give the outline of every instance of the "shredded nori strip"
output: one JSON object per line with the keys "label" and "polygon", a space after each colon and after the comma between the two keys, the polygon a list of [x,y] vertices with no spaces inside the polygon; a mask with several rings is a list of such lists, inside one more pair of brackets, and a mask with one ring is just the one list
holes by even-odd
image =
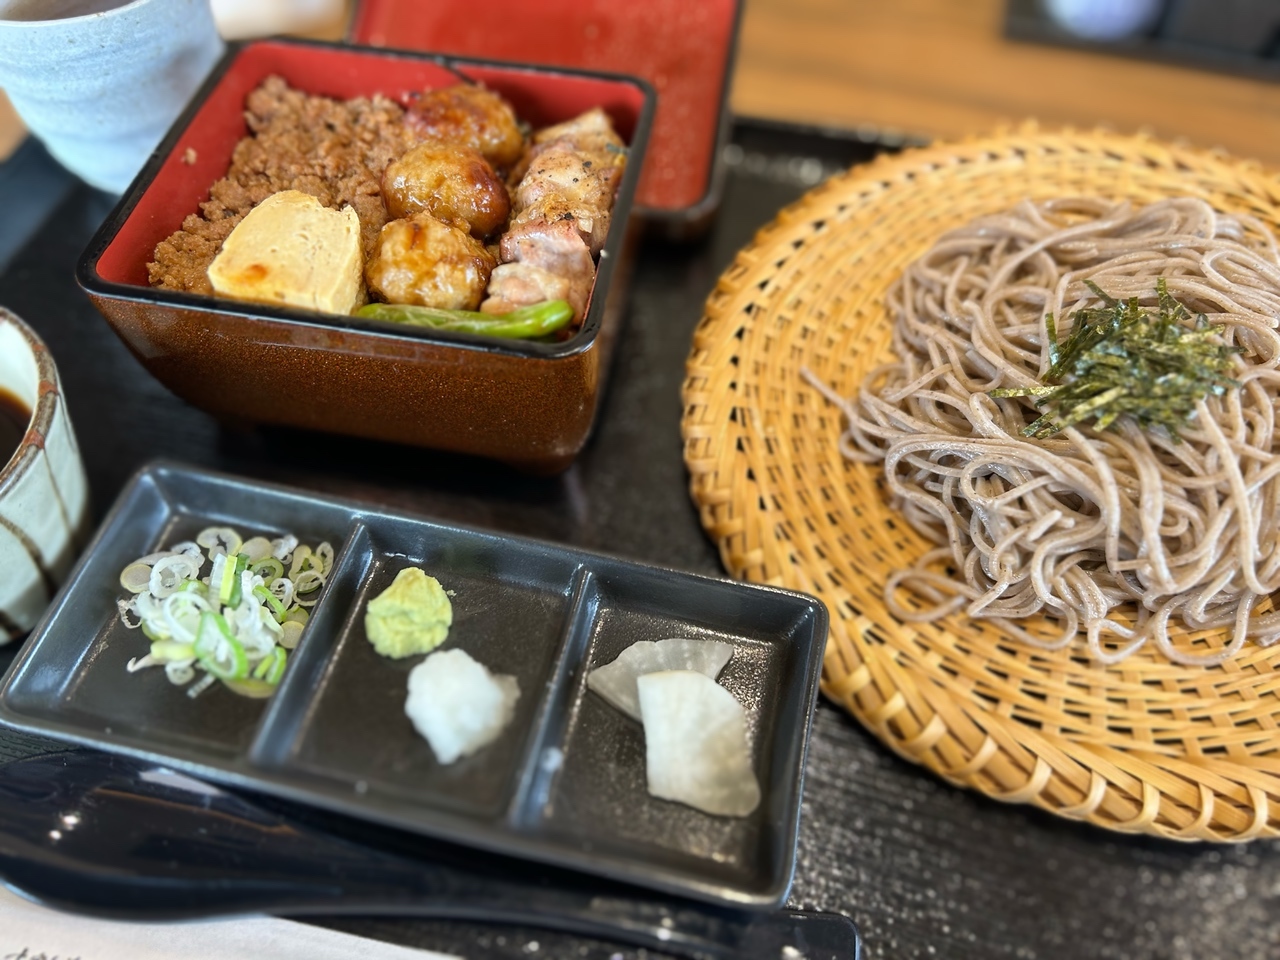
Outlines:
{"label": "shredded nori strip", "polygon": [[1208,394],[1221,395],[1239,383],[1228,375],[1241,348],[1218,341],[1223,325],[1209,324],[1204,314],[1197,314],[1193,328],[1186,323],[1192,316],[1188,308],[1169,294],[1164,278],[1157,279],[1158,312],[1140,307],[1138,297],[1123,302],[1109,296],[1090,280],[1085,283],[1104,302],[1102,307],[1080,309],[1072,316],[1072,333],[1060,344],[1053,314],[1045,315],[1051,365],[1041,379],[1044,386],[991,390],[991,397],[1034,397],[1035,406],[1049,409],[1022,431],[1024,436],[1043,439],[1092,416],[1095,430],[1105,430],[1122,415],[1132,416],[1143,429],[1161,427],[1177,442],[1180,428],[1194,415],[1197,403]]}

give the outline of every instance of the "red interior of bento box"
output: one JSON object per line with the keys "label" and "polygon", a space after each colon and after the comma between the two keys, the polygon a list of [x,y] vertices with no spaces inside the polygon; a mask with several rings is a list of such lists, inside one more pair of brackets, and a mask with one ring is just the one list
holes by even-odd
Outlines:
{"label": "red interior of bento box", "polygon": [[708,191],[716,147],[718,126],[736,28],[739,0],[487,0],[480,6],[472,0],[360,0],[351,34],[352,42],[618,72],[643,77],[657,88],[658,103],[636,201],[643,207],[675,212],[696,205]]}
{"label": "red interior of bento box", "polygon": [[156,174],[97,263],[98,275],[109,282],[147,286],[147,267],[157,243],[180,228],[183,220],[209,198],[210,186],[227,172],[236,143],[249,133],[244,117],[246,96],[269,76],[278,74],[297,90],[342,99],[381,94],[406,103],[414,92],[459,83],[459,73],[502,94],[511,102],[519,117],[538,127],[565,120],[597,105],[607,110],[623,139],[629,143],[644,106],[645,92],[634,83],[604,78],[573,76],[518,67],[452,63],[456,72],[427,60],[370,50],[290,44],[265,41],[243,47],[176,140]]}

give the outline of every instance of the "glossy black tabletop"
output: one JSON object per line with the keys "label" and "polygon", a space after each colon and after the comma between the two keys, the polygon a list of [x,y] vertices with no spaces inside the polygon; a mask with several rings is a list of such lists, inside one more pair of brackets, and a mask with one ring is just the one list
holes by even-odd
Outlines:
{"label": "glossy black tabletop", "polygon": [[[722,574],[715,550],[698,525],[681,456],[679,387],[692,330],[717,275],[759,226],[823,177],[882,148],[876,141],[743,121],[733,131],[725,205],[707,237],[690,245],[647,240],[637,266],[626,325],[594,438],[574,467],[556,479],[529,479],[497,465],[424,451],[295,432],[224,425],[176,399],[144,372],[73,283],[74,261],[114,201],[70,179],[30,142],[0,169],[0,301],[23,317],[45,338],[60,369],[100,518],[130,475],[145,462],[163,457],[512,533],[539,537],[699,573]],[[824,702],[818,708],[809,755],[793,906],[845,913],[859,922],[870,958],[1177,960],[1280,957],[1280,848],[1268,843],[1214,847],[1123,837],[954,788],[896,757],[840,710]],[[337,918],[323,923],[355,933],[475,957],[639,957],[607,943],[546,935],[541,931],[416,920]],[[0,763],[49,750],[57,745],[0,731]],[[8,647],[0,652],[0,669],[13,658]]]}

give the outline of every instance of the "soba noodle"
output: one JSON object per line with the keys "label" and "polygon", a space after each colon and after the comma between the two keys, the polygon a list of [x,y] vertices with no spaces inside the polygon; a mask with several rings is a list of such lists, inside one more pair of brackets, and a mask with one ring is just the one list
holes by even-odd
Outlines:
{"label": "soba noodle", "polygon": [[[1011,634],[1044,649],[1061,649],[1082,633],[1094,659],[1116,663],[1149,641],[1178,664],[1215,664],[1237,653],[1249,637],[1264,645],[1280,640],[1280,612],[1257,613],[1254,606],[1280,588],[1280,432],[1277,428],[1277,395],[1280,390],[1280,250],[1266,227],[1251,218],[1225,216],[1198,199],[1165,200],[1139,209],[1088,198],[1021,205],[947,234],[908,269],[889,294],[896,359],[869,372],[857,396],[846,402],[807,371],[808,380],[842,408],[848,422],[840,450],[855,461],[883,462],[889,493],[912,527],[935,544],[912,568],[894,573],[886,586],[887,605],[902,620],[928,620],[957,611],[996,621]],[[1055,315],[1060,341],[1070,333],[1073,311],[1100,305],[1086,279],[1117,300],[1135,297],[1154,307],[1159,276],[1177,300],[1223,327],[1221,339],[1242,349],[1231,375],[1241,386],[1203,399],[1176,438],[1161,429],[1143,430],[1126,415],[1101,432],[1082,422],[1046,439],[1028,439],[1021,431],[1043,413],[1029,397],[990,397],[993,389],[1035,387],[1050,364],[1045,314]],[[1206,655],[1172,642],[1170,621],[1231,638]],[[1060,631],[1053,640],[1033,635],[1018,622],[1034,615],[1048,616]]]}

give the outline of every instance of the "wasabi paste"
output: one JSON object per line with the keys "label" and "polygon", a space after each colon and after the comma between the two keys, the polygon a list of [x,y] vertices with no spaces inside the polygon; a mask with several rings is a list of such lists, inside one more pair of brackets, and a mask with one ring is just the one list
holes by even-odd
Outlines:
{"label": "wasabi paste", "polygon": [[452,622],[452,606],[449,598],[437,580],[416,567],[407,567],[399,572],[390,586],[367,604],[365,622],[368,639],[380,655],[397,659],[430,652],[444,642]]}

